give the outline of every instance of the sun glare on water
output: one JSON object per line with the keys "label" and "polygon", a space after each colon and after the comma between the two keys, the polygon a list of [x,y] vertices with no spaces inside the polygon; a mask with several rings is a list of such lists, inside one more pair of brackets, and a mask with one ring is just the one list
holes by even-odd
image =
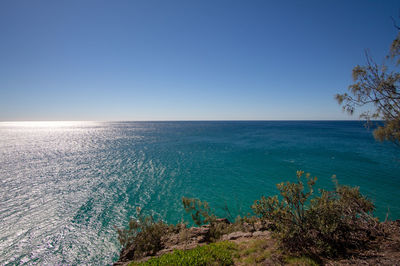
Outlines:
{"label": "sun glare on water", "polygon": [[0,122],[0,126],[7,126],[20,127],[41,128],[55,128],[66,127],[81,126],[86,125],[94,122],[84,121],[20,121],[16,122]]}

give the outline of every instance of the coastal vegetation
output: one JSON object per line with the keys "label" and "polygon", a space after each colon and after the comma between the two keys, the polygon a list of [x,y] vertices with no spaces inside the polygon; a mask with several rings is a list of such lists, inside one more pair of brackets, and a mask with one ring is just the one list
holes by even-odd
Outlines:
{"label": "coastal vegetation", "polygon": [[[400,75],[399,68],[400,64],[400,32],[391,44],[389,53],[386,58],[389,60],[381,64],[377,64],[368,53],[366,53],[367,63],[365,66],[355,66],[352,73],[354,83],[348,87],[349,93],[337,94],[335,97],[338,102],[348,114],[353,114],[356,110],[360,110],[360,118],[366,119],[368,123],[372,119],[383,120],[384,125],[378,125],[374,132],[374,138],[380,141],[387,140],[400,145]],[[400,27],[396,25],[394,26],[400,31]]]}
{"label": "coastal vegetation", "polygon": [[[141,266],[164,265],[182,265],[186,266],[199,265],[232,265],[236,263],[243,265],[255,265],[270,260],[280,264],[295,265],[318,265],[318,263],[307,256],[295,257],[288,255],[284,255],[276,248],[269,245],[268,240],[262,239],[255,239],[245,242],[237,243],[230,241],[222,241],[201,246],[188,250],[175,250],[171,253],[165,254],[159,257],[155,257],[143,262],[131,262],[128,266]],[[280,258],[280,260],[275,259]]]}
{"label": "coastal vegetation", "polygon": [[320,189],[318,195],[314,188],[317,178],[312,178],[309,173],[305,175],[306,183],[304,185],[304,171],[297,171],[297,182],[289,182],[277,184],[281,199],[277,196],[267,198],[263,197],[252,206],[254,213],[267,223],[281,244],[284,249],[314,256],[335,257],[344,255],[350,250],[364,248],[372,236],[376,237],[379,233],[378,220],[371,215],[374,208],[373,203],[360,193],[359,188],[339,185],[334,176],[335,189],[331,191]]}
{"label": "coastal vegetation", "polygon": [[179,228],[173,225],[169,225],[160,220],[156,222],[152,216],[146,216],[141,213],[141,209],[138,207],[136,210],[138,219],[130,219],[128,229],[123,229],[117,228],[118,238],[121,245],[126,249],[133,246],[132,252],[126,255],[134,259],[139,258],[148,255],[155,255],[162,247],[162,237],[166,236],[174,232],[178,232]]}
{"label": "coastal vegetation", "polygon": [[185,265],[189,266],[194,265],[231,265],[234,263],[233,258],[236,253],[238,249],[237,245],[231,242],[227,241],[223,241],[216,243],[212,243],[208,245],[199,246],[193,249],[187,250],[175,250],[171,253],[165,254],[159,257],[152,258],[145,262],[139,263],[132,262],[129,266],[140,265]]}
{"label": "coastal vegetation", "polygon": [[[226,218],[218,218],[206,202],[196,199],[182,197],[184,210],[192,215],[193,222],[199,227],[187,228],[185,223],[170,226],[162,221],[156,221],[150,216],[145,216],[137,209],[138,219],[131,219],[128,229],[118,229],[119,240],[123,248],[120,261],[131,261],[132,265],[208,265],[257,264],[267,261],[280,264],[305,265],[319,264],[328,260],[345,259],[358,253],[377,249],[376,242],[388,237],[390,232],[399,233],[399,225],[391,223],[383,223],[373,216],[374,205],[368,198],[361,194],[359,187],[341,186],[333,176],[334,190],[315,189],[317,178],[297,170],[297,181],[277,184],[279,195],[267,197],[262,197],[251,206],[254,214],[243,217],[237,217],[235,221],[230,221]],[[390,245],[400,245],[400,238],[397,237]]]}

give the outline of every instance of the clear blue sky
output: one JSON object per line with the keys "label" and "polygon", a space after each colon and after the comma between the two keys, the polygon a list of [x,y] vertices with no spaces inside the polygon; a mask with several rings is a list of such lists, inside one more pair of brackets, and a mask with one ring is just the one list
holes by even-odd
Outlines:
{"label": "clear blue sky", "polygon": [[229,120],[259,119],[263,120],[284,119],[356,119],[343,113],[333,98],[335,93],[345,91],[351,82],[351,71],[354,66],[365,62],[364,51],[367,47],[375,59],[381,61],[397,33],[389,16],[399,17],[400,1],[350,1],[255,1],[216,0],[208,1],[149,1],[102,1],[80,0],[76,1],[2,0],[0,4],[0,121],[19,120]]}

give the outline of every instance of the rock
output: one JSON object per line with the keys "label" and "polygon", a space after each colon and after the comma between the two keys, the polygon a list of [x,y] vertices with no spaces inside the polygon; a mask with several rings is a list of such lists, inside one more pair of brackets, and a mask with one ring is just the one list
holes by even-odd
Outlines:
{"label": "rock", "polygon": [[252,236],[252,233],[247,232],[243,232],[239,231],[240,232],[235,232],[222,236],[222,240],[235,240],[239,238],[248,238]]}
{"label": "rock", "polygon": [[136,248],[135,245],[131,245],[126,248],[125,248],[121,251],[119,261],[124,262],[132,260],[133,256],[134,258],[134,253]]}
{"label": "rock", "polygon": [[229,220],[226,218],[218,218],[220,219],[216,219],[216,223],[220,223],[231,224]]}
{"label": "rock", "polygon": [[268,231],[256,231],[253,233],[253,237],[268,237],[270,236],[270,232]]}
{"label": "rock", "polygon": [[204,235],[208,234],[209,230],[209,226],[204,226],[200,227],[193,227],[189,229],[190,234],[194,236],[197,235]]}

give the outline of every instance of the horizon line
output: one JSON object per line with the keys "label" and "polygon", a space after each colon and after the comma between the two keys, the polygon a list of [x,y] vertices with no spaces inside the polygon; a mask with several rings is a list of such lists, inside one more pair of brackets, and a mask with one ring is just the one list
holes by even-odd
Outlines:
{"label": "horizon line", "polygon": [[[207,119],[191,120],[186,120],[6,120],[0,121],[0,123],[17,123],[32,122],[30,123],[39,122],[229,122],[229,121],[233,122],[237,121],[238,122],[254,121],[255,122],[260,121],[258,122],[281,121],[358,121],[363,122],[363,121],[367,122],[366,120],[360,119],[236,119]],[[372,121],[384,121],[382,120],[369,120]]]}

